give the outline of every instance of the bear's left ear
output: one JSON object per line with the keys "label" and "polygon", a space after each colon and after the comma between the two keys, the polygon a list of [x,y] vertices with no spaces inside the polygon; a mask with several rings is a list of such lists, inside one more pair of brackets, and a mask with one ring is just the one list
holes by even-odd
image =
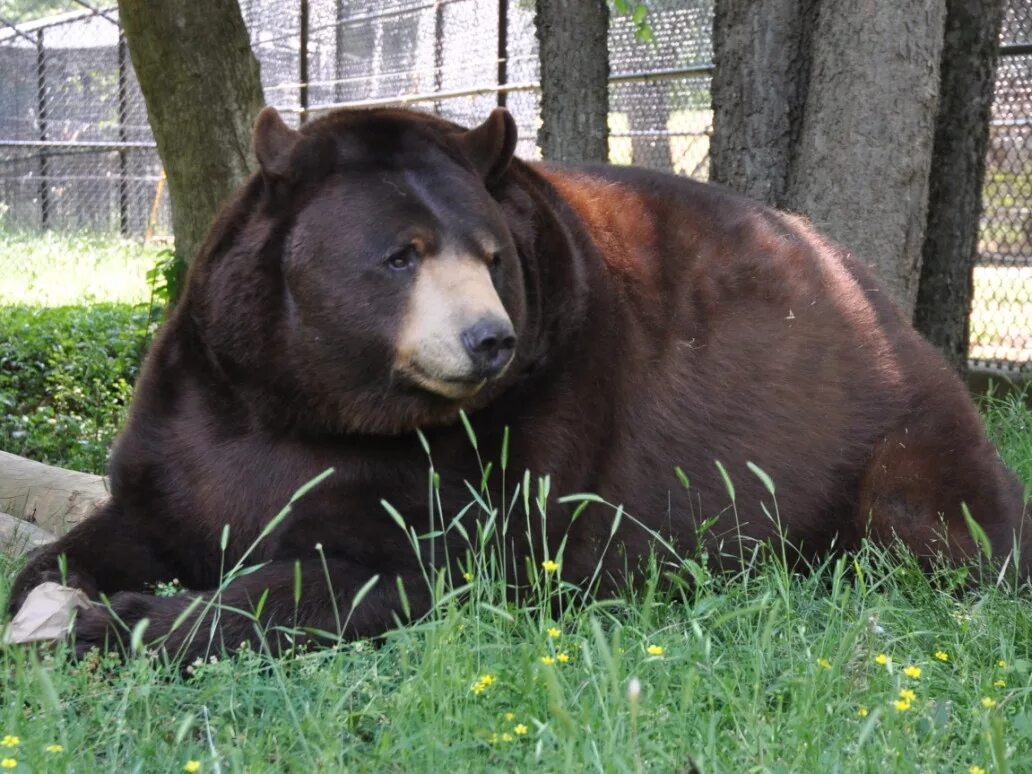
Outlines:
{"label": "bear's left ear", "polygon": [[263,174],[267,181],[283,178],[287,176],[291,154],[301,139],[301,133],[287,126],[275,108],[267,106],[259,114],[255,123],[253,139],[253,148]]}
{"label": "bear's left ear", "polygon": [[485,180],[489,184],[499,179],[508,167],[513,155],[517,140],[517,127],[510,113],[504,107],[494,109],[486,120],[480,125],[459,135],[459,143],[467,157]]}

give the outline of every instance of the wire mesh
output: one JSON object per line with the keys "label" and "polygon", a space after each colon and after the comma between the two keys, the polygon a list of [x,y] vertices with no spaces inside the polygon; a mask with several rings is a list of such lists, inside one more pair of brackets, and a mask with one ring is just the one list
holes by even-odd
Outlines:
{"label": "wire mesh", "polygon": [[1001,46],[991,118],[978,261],[974,271],[974,293],[970,321],[970,359],[975,365],[1013,372],[1032,372],[1032,152],[1032,5],[1026,0],[1008,0],[1001,38]]}
{"label": "wire mesh", "polygon": [[[161,178],[161,165],[148,124],[145,106],[113,11],[101,15],[80,7],[50,19],[0,31],[0,150],[0,224],[11,230],[99,231],[142,236],[151,223],[152,205]],[[153,227],[166,235],[169,229],[169,208],[166,201],[155,213]]]}
{"label": "wire mesh", "polygon": [[[481,121],[496,104],[504,103],[514,115],[521,135],[516,153],[527,159],[541,156],[535,140],[540,123],[539,70],[532,1],[514,0],[241,0],[240,5],[259,62],[266,99],[295,123],[340,105],[406,104],[470,126]],[[94,10],[69,0],[66,13],[13,28],[0,25],[0,226],[13,230],[86,230],[168,238],[171,232],[169,203],[144,104],[117,25],[117,8]],[[1011,371],[1032,369],[1032,169],[1028,140],[1032,125],[1032,0],[1008,0],[992,120],[982,228],[971,318],[971,363]],[[614,15],[610,28],[610,159],[702,178],[708,177],[713,0],[649,0],[651,43],[640,42],[631,18]]]}

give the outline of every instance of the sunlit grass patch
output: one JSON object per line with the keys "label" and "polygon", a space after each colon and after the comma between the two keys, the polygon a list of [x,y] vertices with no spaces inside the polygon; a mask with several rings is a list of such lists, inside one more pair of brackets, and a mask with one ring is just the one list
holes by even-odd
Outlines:
{"label": "sunlit grass patch", "polygon": [[159,248],[109,235],[45,233],[11,233],[0,230],[0,305],[45,306],[108,302],[145,303],[151,297],[146,275],[158,260]]}

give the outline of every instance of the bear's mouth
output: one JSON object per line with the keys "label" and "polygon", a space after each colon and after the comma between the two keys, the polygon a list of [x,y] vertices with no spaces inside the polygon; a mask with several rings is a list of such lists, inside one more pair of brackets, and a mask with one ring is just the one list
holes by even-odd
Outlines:
{"label": "bear's mouth", "polygon": [[443,376],[431,374],[414,361],[409,361],[400,371],[408,380],[421,389],[449,399],[456,400],[467,398],[476,394],[485,384],[487,380],[482,378],[455,376]]}

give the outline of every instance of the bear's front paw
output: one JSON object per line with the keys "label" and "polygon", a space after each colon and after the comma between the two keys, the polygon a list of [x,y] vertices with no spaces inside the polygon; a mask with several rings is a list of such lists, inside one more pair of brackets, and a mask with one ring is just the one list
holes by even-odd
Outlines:
{"label": "bear's front paw", "polygon": [[141,620],[147,619],[148,623],[143,631],[143,643],[149,647],[159,645],[166,638],[177,615],[179,606],[175,598],[161,598],[137,592],[118,592],[108,600],[109,604],[95,604],[88,609],[79,612],[73,631],[75,653],[80,658],[94,648],[104,652],[129,650],[133,630]]}
{"label": "bear's front paw", "polygon": [[7,607],[9,615],[14,616],[21,607],[29,593],[36,587],[45,582],[52,582],[79,589],[92,599],[96,597],[97,592],[96,583],[92,577],[72,566],[68,566],[65,573],[62,573],[56,556],[45,547],[30,554],[28,564],[21,570],[12,585]]}

